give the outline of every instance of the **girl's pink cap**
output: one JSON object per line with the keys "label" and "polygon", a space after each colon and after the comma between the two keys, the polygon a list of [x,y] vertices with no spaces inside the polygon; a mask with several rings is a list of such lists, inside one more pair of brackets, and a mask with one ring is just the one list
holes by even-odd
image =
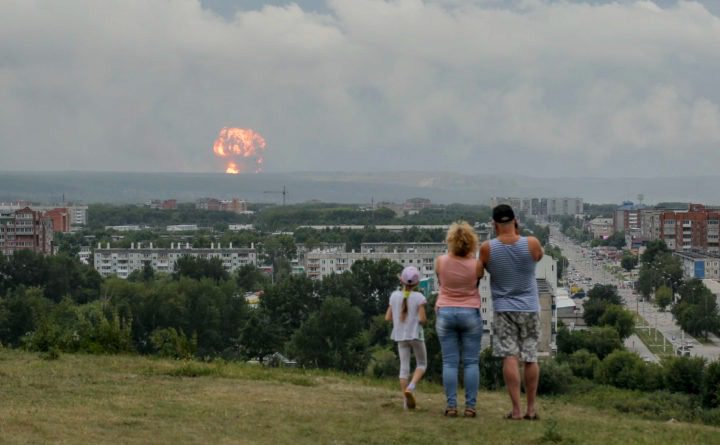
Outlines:
{"label": "girl's pink cap", "polygon": [[413,286],[419,284],[420,274],[417,268],[413,266],[408,266],[403,269],[400,277],[400,281],[404,284]]}

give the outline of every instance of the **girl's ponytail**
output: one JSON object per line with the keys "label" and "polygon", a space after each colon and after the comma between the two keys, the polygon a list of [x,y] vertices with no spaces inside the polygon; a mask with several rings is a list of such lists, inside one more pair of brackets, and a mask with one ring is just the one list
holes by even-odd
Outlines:
{"label": "girl's ponytail", "polygon": [[403,322],[406,320],[408,312],[408,299],[410,294],[410,290],[404,288],[403,293],[403,298],[401,311],[400,318]]}

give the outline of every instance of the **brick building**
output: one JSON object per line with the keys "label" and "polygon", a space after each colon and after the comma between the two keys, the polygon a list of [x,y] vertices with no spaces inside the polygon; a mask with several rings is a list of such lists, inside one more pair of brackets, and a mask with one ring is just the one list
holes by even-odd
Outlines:
{"label": "brick building", "polygon": [[0,211],[0,253],[7,255],[12,255],[15,251],[24,250],[30,250],[37,253],[48,254],[52,254],[53,228],[53,223],[51,218],[46,216],[42,212],[26,208],[8,211]]}

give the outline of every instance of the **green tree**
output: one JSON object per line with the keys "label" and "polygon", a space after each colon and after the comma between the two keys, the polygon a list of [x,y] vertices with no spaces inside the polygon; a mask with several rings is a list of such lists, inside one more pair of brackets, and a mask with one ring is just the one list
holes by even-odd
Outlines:
{"label": "green tree", "polygon": [[720,331],[720,315],[718,315],[718,307],[715,295],[699,280],[695,279],[686,282],[679,288],[678,292],[680,296],[678,303],[674,305],[672,311],[681,327],[689,333],[696,336],[708,337],[708,333]]}
{"label": "green tree", "polygon": [[260,306],[270,318],[272,323],[277,326],[283,338],[289,338],[295,330],[315,312],[320,308],[324,297],[317,291],[318,284],[306,276],[290,276],[285,280],[267,288],[263,296],[260,300]]}
{"label": "green tree", "polygon": [[661,286],[656,290],[655,295],[655,303],[661,311],[665,311],[666,308],[671,304],[673,299],[673,295],[672,291],[669,287],[665,286]]}
{"label": "green tree", "polygon": [[635,320],[633,313],[619,305],[608,305],[598,321],[598,325],[603,326],[609,326],[614,328],[618,333],[621,339],[623,340],[627,338],[634,332]]}
{"label": "green tree", "polygon": [[635,353],[622,350],[616,350],[609,354],[599,365],[596,372],[596,378],[600,383],[609,384],[620,388],[631,389],[640,389],[644,384],[645,377],[644,372],[645,362]]}
{"label": "green tree", "polygon": [[705,367],[701,387],[701,392],[704,406],[710,408],[716,408],[720,406],[720,360],[716,360]]}
{"label": "green tree", "polygon": [[365,370],[369,359],[369,352],[367,346],[367,340],[362,334],[363,319],[361,311],[357,308],[353,307],[347,299],[333,297],[324,301],[319,311],[311,315],[293,335],[290,342],[290,350],[299,363],[306,366],[315,366],[321,368],[332,368],[349,372],[357,372]]}
{"label": "green tree", "polygon": [[576,377],[583,378],[590,380],[594,379],[595,372],[600,362],[598,358],[595,354],[591,353],[585,349],[579,349],[567,357],[567,362],[572,372]]}
{"label": "green tree", "polygon": [[671,253],[664,241],[660,240],[655,240],[648,243],[644,252],[640,257],[640,261],[644,264],[651,264],[655,262],[657,257],[661,255]]}
{"label": "green tree", "polygon": [[374,261],[368,260],[355,261],[351,268],[352,275],[356,288],[363,297],[360,307],[364,314],[366,319],[385,312],[391,292],[398,288],[399,283],[398,274],[403,270],[400,264],[387,260]]}
{"label": "green tree", "polygon": [[238,341],[243,357],[247,359],[258,358],[261,363],[265,356],[278,351],[282,348],[283,342],[280,331],[271,321],[270,317],[261,309],[251,311],[251,312],[239,330],[239,334]]}
{"label": "green tree", "polygon": [[226,280],[230,277],[227,271],[226,271],[220,258],[203,259],[199,257],[183,256],[177,260],[175,267],[174,277],[178,279],[183,276],[198,280],[204,278],[209,278],[217,282],[222,280]]}
{"label": "green tree", "polygon": [[628,251],[624,251],[621,260],[621,267],[628,272],[629,272],[636,267],[639,261],[637,256],[633,254]]}
{"label": "green tree", "polygon": [[663,366],[665,370],[667,388],[673,392],[678,392],[690,394],[700,394],[705,364],[705,359],[701,357],[670,357],[663,360]]}

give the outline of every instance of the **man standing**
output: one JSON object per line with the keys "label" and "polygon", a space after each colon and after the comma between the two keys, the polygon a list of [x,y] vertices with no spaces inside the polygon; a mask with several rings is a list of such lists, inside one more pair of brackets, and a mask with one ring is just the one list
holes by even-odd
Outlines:
{"label": "man standing", "polygon": [[[540,335],[539,306],[539,295],[535,275],[536,263],[543,257],[543,249],[539,241],[534,237],[521,237],[512,207],[502,204],[493,209],[493,218],[496,238],[484,242],[480,249],[480,258],[484,266],[489,273],[494,312],[493,339],[492,345],[495,355],[503,358],[503,375],[512,403],[512,411],[507,414],[506,418],[517,420],[524,418],[530,420],[538,419],[535,409],[535,401],[539,379],[539,366],[537,362],[537,348]],[[524,361],[524,374],[527,405],[525,415],[521,415],[520,402],[520,379],[519,360]]]}

